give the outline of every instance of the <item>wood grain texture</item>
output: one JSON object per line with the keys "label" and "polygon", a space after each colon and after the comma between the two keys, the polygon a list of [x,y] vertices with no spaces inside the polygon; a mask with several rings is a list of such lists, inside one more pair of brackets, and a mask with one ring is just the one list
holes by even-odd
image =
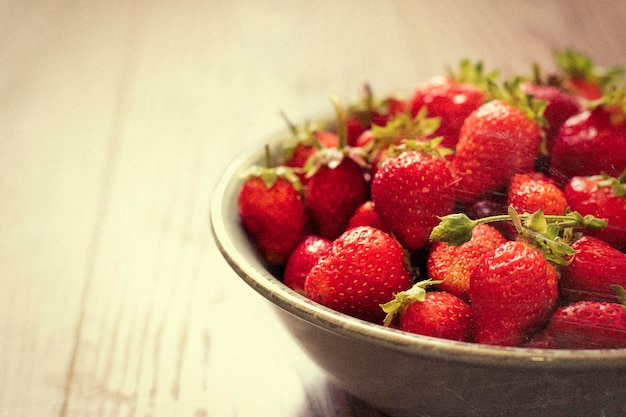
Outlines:
{"label": "wood grain texture", "polygon": [[208,208],[213,188],[229,162],[243,150],[261,145],[264,139],[282,127],[281,110],[297,121],[329,107],[329,96],[354,97],[367,80],[377,92],[406,91],[466,56],[510,72],[527,70],[532,60],[549,65],[552,49],[573,45],[581,48],[602,64],[626,64],[626,3],[618,1],[388,1],[230,1],[208,0],[158,1],[0,0],[0,339],[0,417],[70,416],[195,417],[266,416],[279,417],[382,416],[332,384],[306,356],[281,326],[269,305],[238,280],[222,258],[209,232]]}

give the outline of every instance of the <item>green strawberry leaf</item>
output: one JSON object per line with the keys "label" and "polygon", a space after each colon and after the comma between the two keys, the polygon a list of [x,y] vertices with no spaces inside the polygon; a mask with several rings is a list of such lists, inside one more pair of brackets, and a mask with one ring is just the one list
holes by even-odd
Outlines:
{"label": "green strawberry leaf", "polygon": [[536,123],[541,127],[547,126],[547,122],[544,116],[544,113],[547,105],[546,101],[537,99],[533,95],[525,93],[520,86],[522,79],[518,77],[510,81],[504,81],[501,86],[493,82],[488,82],[488,87],[489,95],[494,99],[501,100],[521,110],[525,115]]}
{"label": "green strawberry leaf", "polygon": [[448,77],[460,83],[467,84],[472,84],[484,92],[488,92],[488,84],[496,82],[499,75],[497,71],[485,72],[484,67],[482,62],[473,63],[468,59],[464,59],[459,62],[459,67],[456,71],[451,68],[447,68]]}
{"label": "green strawberry leaf", "polygon": [[268,145],[265,146],[265,166],[258,165],[254,165],[243,171],[241,177],[246,178],[257,177],[261,179],[267,188],[271,188],[279,178],[283,178],[289,181],[296,190],[300,191],[302,187],[301,181],[298,176],[292,168],[283,165],[273,166],[271,157],[271,153]]}
{"label": "green strawberry leaf", "polygon": [[458,246],[472,239],[473,228],[480,222],[470,219],[465,213],[454,213],[446,216],[439,217],[440,223],[432,229],[430,236],[430,240],[434,242],[437,241],[446,242],[451,245]]}
{"label": "green strawberry leaf", "polygon": [[618,285],[611,285],[611,289],[612,289],[618,301],[622,306],[626,311],[626,291],[622,286]]}
{"label": "green strawberry leaf", "polygon": [[611,86],[619,84],[625,73],[625,69],[620,66],[615,66],[607,68],[599,68],[589,56],[579,51],[572,49],[567,49],[555,52],[554,56],[557,67],[564,72],[567,78],[574,79],[588,80],[598,84],[605,90]]}
{"label": "green strawberry leaf", "polygon": [[410,289],[397,293],[393,299],[386,303],[379,305],[386,314],[383,324],[385,327],[389,327],[397,316],[402,314],[408,305],[414,302],[421,302],[425,301],[426,295],[426,289],[430,286],[442,283],[444,281],[438,281],[427,279],[414,284]]}

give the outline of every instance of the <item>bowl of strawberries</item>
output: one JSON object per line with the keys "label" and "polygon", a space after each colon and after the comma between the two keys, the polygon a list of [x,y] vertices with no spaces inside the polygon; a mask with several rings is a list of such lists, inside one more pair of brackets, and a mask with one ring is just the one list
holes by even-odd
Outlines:
{"label": "bowl of strawberries", "polygon": [[[568,50],[557,53],[557,69],[548,77],[520,75],[503,80],[497,71],[486,72],[482,65],[463,60],[458,70],[419,85],[409,97],[388,96],[378,99],[367,85],[361,98],[345,104],[333,97],[330,115],[296,125],[286,118],[287,128],[232,163],[217,186],[211,205],[211,228],[224,258],[245,282],[274,305],[278,316],[310,357],[341,387],[392,416],[626,416],[626,93],[619,68],[597,68],[580,52]],[[583,61],[586,73],[573,67]]]}

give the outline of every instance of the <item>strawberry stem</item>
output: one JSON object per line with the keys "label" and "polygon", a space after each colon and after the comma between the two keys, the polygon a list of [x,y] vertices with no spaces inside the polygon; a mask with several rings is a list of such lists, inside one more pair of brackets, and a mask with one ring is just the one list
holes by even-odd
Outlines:
{"label": "strawberry stem", "polygon": [[[514,221],[515,214],[512,214],[510,209],[508,215],[496,215],[473,220],[463,213],[456,213],[438,218],[442,221],[431,230],[430,240],[447,242],[452,245],[458,246],[470,240],[472,236],[472,231],[475,226],[479,224],[484,224],[502,221]],[[570,228],[603,229],[608,222],[590,215],[583,216],[576,212],[571,212],[565,215],[545,215],[541,214],[547,223],[555,226],[562,230]],[[517,214],[517,217],[522,220],[532,220],[539,212],[532,214]]]}
{"label": "strawberry stem", "polygon": [[386,314],[383,324],[385,327],[389,327],[393,322],[396,316],[403,313],[407,306],[414,302],[421,302],[425,301],[426,294],[426,290],[429,286],[442,283],[444,281],[436,281],[428,279],[414,284],[410,289],[397,293],[393,299],[386,303],[380,305],[380,306]]}
{"label": "strawberry stem", "polygon": [[345,109],[337,97],[333,95],[331,99],[335,110],[337,122],[338,148],[339,149],[344,149],[347,145],[347,117]]}

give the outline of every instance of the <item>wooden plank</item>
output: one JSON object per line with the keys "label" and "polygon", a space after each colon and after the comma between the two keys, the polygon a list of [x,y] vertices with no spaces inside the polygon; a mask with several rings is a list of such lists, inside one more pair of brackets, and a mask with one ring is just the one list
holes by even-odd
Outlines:
{"label": "wooden plank", "polygon": [[84,7],[65,2],[4,2],[0,7],[2,19],[0,42],[0,166],[3,174],[0,183],[0,271],[0,331],[2,335],[0,361],[0,414],[15,416],[39,416],[54,413],[61,405],[69,359],[72,354],[80,301],[91,268],[93,252],[106,192],[106,176],[111,157],[110,143],[115,104],[118,96],[128,12],[125,4],[111,2],[104,6]]}

